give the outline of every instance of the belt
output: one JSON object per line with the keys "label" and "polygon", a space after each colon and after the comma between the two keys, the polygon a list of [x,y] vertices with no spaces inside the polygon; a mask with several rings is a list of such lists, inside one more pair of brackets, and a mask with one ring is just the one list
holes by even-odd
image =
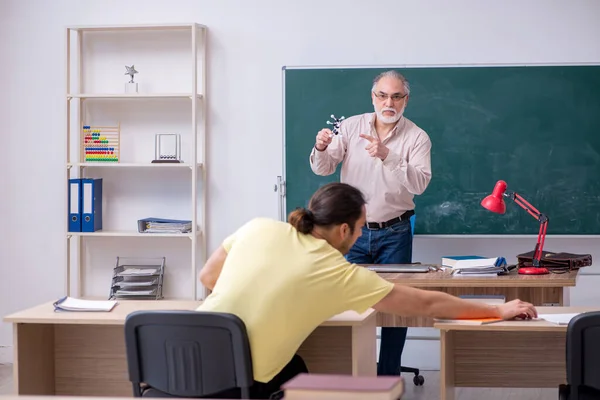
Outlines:
{"label": "belt", "polygon": [[390,226],[402,221],[410,219],[411,216],[415,214],[413,210],[409,210],[405,212],[399,217],[396,217],[387,221],[379,223],[377,222],[368,222],[364,225],[369,229],[374,230],[383,229]]}

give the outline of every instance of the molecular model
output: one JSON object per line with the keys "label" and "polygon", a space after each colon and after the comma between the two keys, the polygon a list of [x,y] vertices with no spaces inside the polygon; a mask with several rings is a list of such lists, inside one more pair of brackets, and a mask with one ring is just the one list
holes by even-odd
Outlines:
{"label": "molecular model", "polygon": [[332,115],[330,116],[333,120],[333,122],[328,120],[326,123],[329,125],[333,125],[333,131],[332,129],[333,134],[337,135],[339,133],[339,129],[341,122],[346,118],[343,116],[340,118],[336,118],[333,113]]}

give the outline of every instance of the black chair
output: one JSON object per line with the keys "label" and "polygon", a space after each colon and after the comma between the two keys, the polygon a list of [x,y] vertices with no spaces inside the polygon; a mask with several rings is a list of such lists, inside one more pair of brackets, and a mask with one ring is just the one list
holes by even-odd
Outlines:
{"label": "black chair", "polygon": [[420,386],[424,384],[424,378],[421,374],[420,376],[420,371],[418,368],[401,366],[401,372],[412,373],[416,376],[413,377],[413,382],[416,386]]}
{"label": "black chair", "polygon": [[600,399],[600,311],[579,314],[571,319],[567,328],[566,343],[566,362],[567,384],[559,385],[559,400],[579,400]]}
{"label": "black chair", "polygon": [[244,399],[249,399],[249,389],[254,382],[250,347],[245,326],[242,320],[234,315],[225,313],[190,311],[137,311],[128,315],[125,322],[125,339],[129,378],[133,386],[134,397],[180,397],[197,398],[208,397],[220,392],[233,391]]}

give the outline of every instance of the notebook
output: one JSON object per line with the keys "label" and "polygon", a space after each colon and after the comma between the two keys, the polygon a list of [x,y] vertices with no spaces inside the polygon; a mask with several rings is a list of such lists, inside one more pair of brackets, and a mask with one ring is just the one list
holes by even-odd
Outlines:
{"label": "notebook", "polygon": [[86,300],[69,297],[67,296],[53,303],[55,311],[75,311],[98,312],[109,312],[117,305],[117,301],[90,300]]}

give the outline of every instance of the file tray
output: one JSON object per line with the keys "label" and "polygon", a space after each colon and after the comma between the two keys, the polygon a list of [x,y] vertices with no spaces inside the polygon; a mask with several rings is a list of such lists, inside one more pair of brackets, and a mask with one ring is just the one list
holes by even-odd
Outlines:
{"label": "file tray", "polygon": [[131,258],[117,257],[112,279],[109,300],[115,299],[158,300],[163,298],[162,287],[163,289],[164,270],[166,261],[166,257],[150,258]]}

